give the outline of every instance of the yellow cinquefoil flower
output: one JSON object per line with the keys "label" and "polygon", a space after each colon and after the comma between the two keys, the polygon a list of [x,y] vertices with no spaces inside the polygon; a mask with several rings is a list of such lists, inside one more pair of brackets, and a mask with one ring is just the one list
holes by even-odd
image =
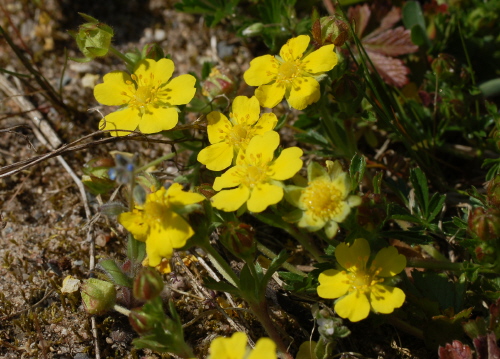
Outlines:
{"label": "yellow cinquefoil flower", "polygon": [[286,191],[286,199],[299,209],[287,216],[287,220],[294,222],[298,222],[299,227],[308,229],[310,231],[317,231],[325,227],[325,232],[328,238],[333,238],[336,234],[338,230],[338,224],[345,220],[350,212],[352,207],[358,206],[361,202],[361,197],[354,195],[349,195],[351,190],[351,186],[349,178],[338,162],[326,161],[326,170],[319,164],[311,162],[308,167],[308,183],[307,187],[287,186]]}
{"label": "yellow cinquefoil flower", "polygon": [[174,183],[168,189],[162,188],[148,195],[143,206],[136,206],[132,212],[126,212],[119,215],[118,220],[137,240],[146,241],[146,250],[148,258],[148,265],[154,267],[161,263],[162,258],[170,258],[173,253],[173,249],[183,247],[188,239],[194,234],[193,230],[183,217],[178,213],[188,213],[196,209],[196,203],[200,202],[205,199],[201,194],[186,192],[182,190],[182,185],[178,183]]}
{"label": "yellow cinquefoil flower", "polygon": [[235,332],[230,338],[218,337],[211,342],[209,359],[277,359],[276,346],[272,340],[268,338],[260,338],[253,349],[249,349],[247,346],[247,335],[242,332]]}
{"label": "yellow cinquefoil flower", "polygon": [[207,117],[208,123],[207,129],[209,141],[212,145],[205,148],[199,153],[197,159],[209,169],[213,171],[220,171],[230,166],[240,150],[245,150],[251,138],[256,135],[259,135],[272,130],[277,125],[277,116],[273,113],[265,113],[259,119],[260,109],[259,102],[255,96],[249,98],[245,96],[239,96],[234,99],[232,106],[232,112],[229,120],[222,113],[215,111],[209,113]]}
{"label": "yellow cinquefoil flower", "polygon": [[344,243],[339,244],[335,251],[335,256],[343,271],[331,269],[325,271],[319,275],[319,285],[317,289],[319,297],[331,299],[340,298],[336,301],[334,309],[340,317],[347,318],[354,323],[367,317],[371,309],[375,312],[386,314],[392,313],[395,308],[401,307],[405,300],[405,293],[401,289],[382,284],[385,278],[391,277],[402,271],[406,265],[406,258],[397,252],[395,247],[386,247],[379,251],[369,266],[370,248],[366,239],[358,238],[350,247]]}
{"label": "yellow cinquefoil flower", "polygon": [[[194,77],[188,74],[182,75],[170,80],[174,69],[174,62],[169,59],[161,59],[157,61],[150,59],[146,59],[139,62],[134,74],[130,75],[126,72],[116,71],[107,74],[103,77],[104,82],[95,86],[94,95],[97,101],[107,106],[121,106],[122,108],[107,115],[100,123],[99,128],[103,130],[111,130],[120,129],[132,131],[138,127],[142,133],[149,134],[171,129],[176,126],[178,119],[178,110],[176,106],[189,103],[194,96],[196,90],[194,86],[196,81]],[[123,136],[130,133],[123,131],[112,131],[111,136]]]}
{"label": "yellow cinquefoil flower", "polygon": [[254,59],[250,62],[250,67],[244,74],[244,81],[251,86],[259,86],[254,93],[262,106],[271,108],[277,105],[285,96],[290,106],[296,109],[301,110],[320,99],[320,87],[318,81],[323,74],[333,68],[337,63],[337,56],[334,51],[334,45],[327,45],[305,56],[304,55],[311,38],[305,34],[291,39],[280,49],[280,56],[263,55]]}
{"label": "yellow cinquefoil flower", "polygon": [[[263,211],[270,205],[278,203],[283,197],[283,186],[281,181],[291,178],[299,171],[303,163],[300,157],[303,153],[301,149],[297,147],[288,148],[283,150],[278,158],[274,160],[274,153],[280,142],[278,132],[270,131],[260,135],[253,136],[248,145],[246,151],[240,150],[236,161],[236,165],[228,170],[221,176],[216,178],[213,187],[217,191],[221,191],[211,198],[213,206],[227,212],[238,210],[245,202],[249,211],[258,213]],[[226,190],[220,190],[224,188],[234,188]]]}

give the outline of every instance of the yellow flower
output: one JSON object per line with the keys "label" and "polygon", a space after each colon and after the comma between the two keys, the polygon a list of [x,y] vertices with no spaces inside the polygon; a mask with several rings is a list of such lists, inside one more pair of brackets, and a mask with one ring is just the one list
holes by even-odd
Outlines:
{"label": "yellow flower", "polygon": [[222,113],[214,111],[208,114],[208,124],[207,128],[208,136],[211,145],[202,150],[198,155],[198,161],[206,165],[207,168],[213,171],[220,171],[230,166],[240,150],[245,150],[251,138],[256,135],[259,135],[272,130],[277,125],[277,119],[275,113],[265,113],[259,119],[260,109],[259,103],[256,97],[247,98],[246,96],[239,96],[234,99],[229,121]]}
{"label": "yellow flower", "polygon": [[173,183],[167,191],[163,186],[160,190],[148,195],[143,206],[138,206],[131,212],[126,212],[119,215],[118,220],[137,240],[146,241],[146,250],[148,257],[148,264],[153,267],[158,266],[161,262],[162,258],[171,258],[174,249],[183,247],[188,239],[194,234],[193,230],[183,217],[178,213],[188,213],[196,208],[195,204],[205,199],[202,195],[183,191],[182,186],[178,183]]}
{"label": "yellow flower", "polygon": [[280,56],[263,55],[254,59],[250,62],[250,67],[244,74],[244,81],[251,86],[259,86],[254,93],[262,106],[271,108],[277,105],[285,96],[290,106],[296,109],[301,110],[318,101],[321,95],[318,80],[326,72],[332,69],[337,63],[337,56],[334,51],[334,45],[327,45],[305,56],[304,55],[311,38],[305,34],[291,39],[280,49]]}
{"label": "yellow flower", "polygon": [[336,234],[338,230],[338,224],[345,220],[350,212],[352,207],[357,206],[361,203],[361,197],[354,195],[349,195],[351,187],[349,178],[338,162],[326,161],[326,170],[317,163],[311,162],[308,167],[308,187],[288,186],[286,190],[286,199],[299,209],[287,216],[287,219],[293,222],[298,222],[299,227],[308,229],[310,231],[317,231],[325,227],[325,232],[328,238],[333,238]]}
{"label": "yellow flower", "polygon": [[[174,63],[169,59],[163,59],[156,61],[148,58],[139,62],[134,74],[130,75],[125,72],[115,71],[107,74],[103,77],[104,82],[95,86],[94,95],[97,101],[107,106],[122,106],[119,110],[108,114],[100,123],[99,128],[106,130],[120,129],[134,131],[138,127],[142,133],[149,134],[171,129],[176,126],[178,119],[178,110],[176,106],[189,103],[194,96],[196,90],[194,86],[196,81],[194,77],[188,74],[182,75],[170,80],[174,69]],[[111,131],[112,136],[123,136],[130,133],[123,131]]]}
{"label": "yellow flower", "polygon": [[226,171],[222,176],[216,178],[213,186],[214,190],[219,191],[224,188],[232,188],[234,189],[223,190],[211,198],[214,207],[227,212],[238,210],[245,202],[249,211],[258,213],[263,211],[270,205],[278,203],[283,197],[282,181],[290,178],[302,168],[302,161],[300,157],[303,153],[301,149],[297,147],[288,148],[283,150],[278,158],[274,160],[274,153],[280,142],[278,132],[270,131],[260,135],[254,136],[250,141],[245,152],[241,150],[238,155],[235,166]]}
{"label": "yellow flower", "polygon": [[320,297],[330,299],[341,298],[336,301],[334,309],[340,317],[348,319],[354,323],[367,317],[371,308],[374,312],[386,314],[392,313],[395,308],[401,307],[405,300],[405,294],[401,289],[383,284],[385,278],[391,277],[402,271],[406,265],[406,258],[393,247],[386,247],[379,251],[369,266],[367,266],[370,255],[370,248],[366,239],[358,238],[350,247],[344,243],[339,244],[335,251],[335,256],[343,271],[331,269],[325,271],[319,275],[319,285],[316,291]]}
{"label": "yellow flower", "polygon": [[218,337],[211,342],[209,359],[277,359],[276,346],[272,340],[268,338],[260,338],[257,342],[255,348],[251,349],[247,348],[247,335],[242,332],[235,332],[230,338]]}

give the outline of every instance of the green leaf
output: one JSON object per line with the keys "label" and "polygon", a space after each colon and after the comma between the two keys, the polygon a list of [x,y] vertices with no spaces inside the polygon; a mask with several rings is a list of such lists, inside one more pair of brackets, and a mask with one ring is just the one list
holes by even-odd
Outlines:
{"label": "green leaf", "polygon": [[411,34],[412,40],[415,44],[419,46],[426,45],[430,46],[430,41],[428,37],[426,32],[426,28],[425,19],[419,2],[415,1],[409,1],[403,6],[402,13],[402,17],[404,25],[406,28],[411,30]]}
{"label": "green leaf", "polygon": [[351,187],[352,189],[357,188],[359,184],[362,180],[363,178],[366,166],[366,158],[362,155],[356,153],[352,159],[351,162],[349,172],[351,180]]}
{"label": "green leaf", "polygon": [[240,273],[240,283],[239,288],[241,292],[243,297],[248,301],[252,302],[258,302],[260,298],[259,297],[259,286],[258,279],[253,277],[250,269],[248,264],[245,264]]}
{"label": "green leaf", "polygon": [[412,184],[413,188],[415,192],[415,197],[420,208],[425,218],[428,214],[429,202],[429,192],[428,188],[427,179],[423,172],[420,168],[416,168],[411,171],[410,176],[410,180]]}
{"label": "green leaf", "polygon": [[427,221],[429,222],[433,221],[436,216],[442,211],[443,207],[446,197],[445,195],[440,195],[436,193],[431,197],[431,199],[429,205],[429,212],[430,212],[427,217]]}
{"label": "green leaf", "polygon": [[260,284],[261,288],[259,289],[264,292],[267,285],[267,284],[271,278],[271,277],[289,257],[286,251],[287,250],[282,250],[272,261]]}
{"label": "green leaf", "polygon": [[122,286],[132,288],[132,279],[126,275],[116,263],[113,259],[107,259],[99,262],[99,266],[103,268],[104,270],[109,276],[115,284]]}

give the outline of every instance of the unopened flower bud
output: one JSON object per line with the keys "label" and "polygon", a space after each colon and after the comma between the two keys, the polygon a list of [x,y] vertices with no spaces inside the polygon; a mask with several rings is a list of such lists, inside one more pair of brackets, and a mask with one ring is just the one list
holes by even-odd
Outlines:
{"label": "unopened flower bud", "polygon": [[203,83],[202,87],[202,91],[203,95],[208,97],[212,99],[217,96],[225,94],[226,95],[230,93],[235,90],[235,79],[228,70],[219,66],[212,69],[210,74]]}
{"label": "unopened flower bud", "polygon": [[334,16],[327,16],[316,20],[312,27],[312,34],[315,45],[318,48],[325,45],[333,44],[336,46],[342,46],[347,40],[349,36],[349,28],[346,22],[343,20]]}
{"label": "unopened flower bud", "polygon": [[204,196],[208,199],[209,199],[215,195],[217,193],[210,184],[201,184],[200,186],[196,187],[196,191],[203,195]]}
{"label": "unopened flower bud", "polygon": [[82,299],[86,312],[92,315],[100,315],[113,308],[116,301],[116,295],[117,293],[115,287],[112,283],[94,278],[90,278],[86,280],[81,289],[81,293]]}
{"label": "unopened flower bud", "polygon": [[135,308],[137,309],[132,309],[129,315],[129,321],[131,325],[138,334],[142,335],[146,334],[151,331],[154,327],[155,323],[157,320],[149,315],[145,314],[140,308]]}
{"label": "unopened flower bud", "polygon": [[458,73],[457,63],[456,59],[452,56],[444,53],[440,53],[437,58],[432,61],[431,66],[432,70],[442,79],[447,79],[457,75]]}
{"label": "unopened flower bud", "polygon": [[156,269],[149,267],[143,267],[135,278],[133,286],[133,295],[136,299],[144,301],[150,300],[157,297],[162,292],[164,285],[163,280],[161,276]]}
{"label": "unopened flower bud", "polygon": [[353,73],[345,73],[341,78],[337,80],[332,83],[332,94],[334,97],[335,101],[344,103],[353,101],[365,93],[364,83],[362,79],[358,76]]}
{"label": "unopened flower bud", "polygon": [[261,34],[264,27],[264,26],[262,23],[258,22],[249,26],[243,30],[241,34],[246,37],[250,37],[255,36]]}
{"label": "unopened flower bud", "polygon": [[221,236],[221,241],[237,256],[244,259],[254,257],[255,249],[254,230],[252,226],[242,223],[229,222],[223,232]]}
{"label": "unopened flower bud", "polygon": [[79,61],[89,61],[97,57],[105,56],[108,52],[111,45],[111,41],[114,34],[113,29],[107,25],[88,15],[81,13],[79,14],[88,22],[80,25],[78,32],[70,31],[70,35],[74,38],[81,52],[85,55],[85,59]]}
{"label": "unopened flower bud", "polygon": [[470,213],[468,222],[469,230],[482,240],[485,241],[491,240],[500,237],[500,212],[495,209],[486,209],[482,207],[477,207]]}
{"label": "unopened flower bud", "polygon": [[487,183],[487,196],[489,204],[496,207],[500,208],[500,175],[497,175]]}

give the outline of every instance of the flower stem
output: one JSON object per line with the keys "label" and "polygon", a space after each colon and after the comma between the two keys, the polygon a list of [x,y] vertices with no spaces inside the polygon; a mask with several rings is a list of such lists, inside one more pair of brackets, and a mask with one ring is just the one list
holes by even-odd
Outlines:
{"label": "flower stem", "polygon": [[[262,244],[258,242],[257,243],[257,249],[266,256],[271,259],[273,259],[278,256],[268,248]],[[292,273],[299,275],[303,277],[307,277],[307,274],[301,271],[294,266],[287,262],[282,263],[282,267]]]}
{"label": "flower stem", "polygon": [[413,267],[430,269],[434,269],[454,271],[463,271],[464,269],[462,263],[454,263],[445,261],[427,260],[423,259],[407,258],[407,267]]}
{"label": "flower stem", "polygon": [[134,63],[128,58],[114,47],[110,45],[109,50],[109,51],[126,63],[126,64],[130,66],[134,65]]}
{"label": "flower stem", "polygon": [[279,352],[279,357],[283,359],[293,359],[293,357],[288,351],[286,346],[281,337],[277,331],[275,326],[268,312],[268,308],[265,300],[259,303],[251,302],[248,303],[252,311],[264,328],[269,336],[271,340],[273,340],[277,346]]}
{"label": "flower stem", "polygon": [[208,256],[212,263],[223,277],[231,284],[237,288],[239,287],[238,284],[239,280],[234,272],[227,262],[220,255],[208,242],[206,245],[203,245],[203,249],[207,252]]}
{"label": "flower stem", "polygon": [[175,155],[174,153],[170,153],[166,155],[154,160],[139,168],[135,169],[134,173],[139,173],[153,166],[155,166],[160,163],[166,160],[168,160],[174,157]]}
{"label": "flower stem", "polygon": [[131,311],[128,309],[121,306],[115,304],[113,308],[116,311],[128,317]]}
{"label": "flower stem", "polygon": [[388,323],[401,330],[402,331],[422,340],[424,339],[424,332],[420,329],[419,329],[404,321],[392,315],[388,315],[387,318]]}

